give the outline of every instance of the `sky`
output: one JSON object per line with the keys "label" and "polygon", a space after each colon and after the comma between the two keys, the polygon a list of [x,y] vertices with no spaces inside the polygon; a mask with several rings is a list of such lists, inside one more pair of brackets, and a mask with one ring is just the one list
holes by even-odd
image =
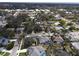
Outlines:
{"label": "sky", "polygon": [[46,2],[53,3],[79,3],[79,0],[0,0],[0,2],[39,2],[48,3]]}

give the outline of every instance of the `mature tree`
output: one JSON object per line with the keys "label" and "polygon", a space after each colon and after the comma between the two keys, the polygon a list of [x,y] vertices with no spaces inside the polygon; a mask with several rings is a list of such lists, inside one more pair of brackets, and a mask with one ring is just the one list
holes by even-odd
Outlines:
{"label": "mature tree", "polygon": [[58,21],[60,22],[60,25],[64,27],[65,25],[66,27],[66,22],[67,21],[63,20]]}
{"label": "mature tree", "polygon": [[76,30],[76,27],[74,26],[72,26],[68,29],[71,31]]}

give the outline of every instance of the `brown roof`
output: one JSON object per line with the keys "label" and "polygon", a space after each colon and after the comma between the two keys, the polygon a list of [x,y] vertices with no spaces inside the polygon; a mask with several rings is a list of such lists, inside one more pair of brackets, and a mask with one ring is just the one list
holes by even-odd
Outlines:
{"label": "brown roof", "polygon": [[59,35],[53,35],[52,38],[53,41],[61,42],[64,41],[62,37]]}

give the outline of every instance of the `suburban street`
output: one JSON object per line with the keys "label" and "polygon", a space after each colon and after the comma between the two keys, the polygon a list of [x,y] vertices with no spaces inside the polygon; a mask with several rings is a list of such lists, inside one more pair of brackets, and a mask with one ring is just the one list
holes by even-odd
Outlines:
{"label": "suburban street", "polygon": [[79,4],[73,4],[67,3],[69,4],[63,4],[61,3],[62,4],[57,3],[53,4],[54,3],[49,4],[51,3],[9,3],[11,4],[7,3],[0,3],[0,56],[79,56]]}
{"label": "suburban street", "polygon": [[14,46],[11,51],[10,56],[17,56],[17,52],[19,48],[19,45],[17,40],[16,39]]}

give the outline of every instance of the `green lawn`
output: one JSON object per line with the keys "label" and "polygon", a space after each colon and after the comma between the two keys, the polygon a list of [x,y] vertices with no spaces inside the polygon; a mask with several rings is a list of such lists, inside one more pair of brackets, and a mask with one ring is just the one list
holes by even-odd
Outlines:
{"label": "green lawn", "polygon": [[23,52],[18,55],[20,56],[26,56],[27,55],[26,52]]}
{"label": "green lawn", "polygon": [[1,52],[0,50],[0,56],[9,56],[10,53],[6,52]]}

